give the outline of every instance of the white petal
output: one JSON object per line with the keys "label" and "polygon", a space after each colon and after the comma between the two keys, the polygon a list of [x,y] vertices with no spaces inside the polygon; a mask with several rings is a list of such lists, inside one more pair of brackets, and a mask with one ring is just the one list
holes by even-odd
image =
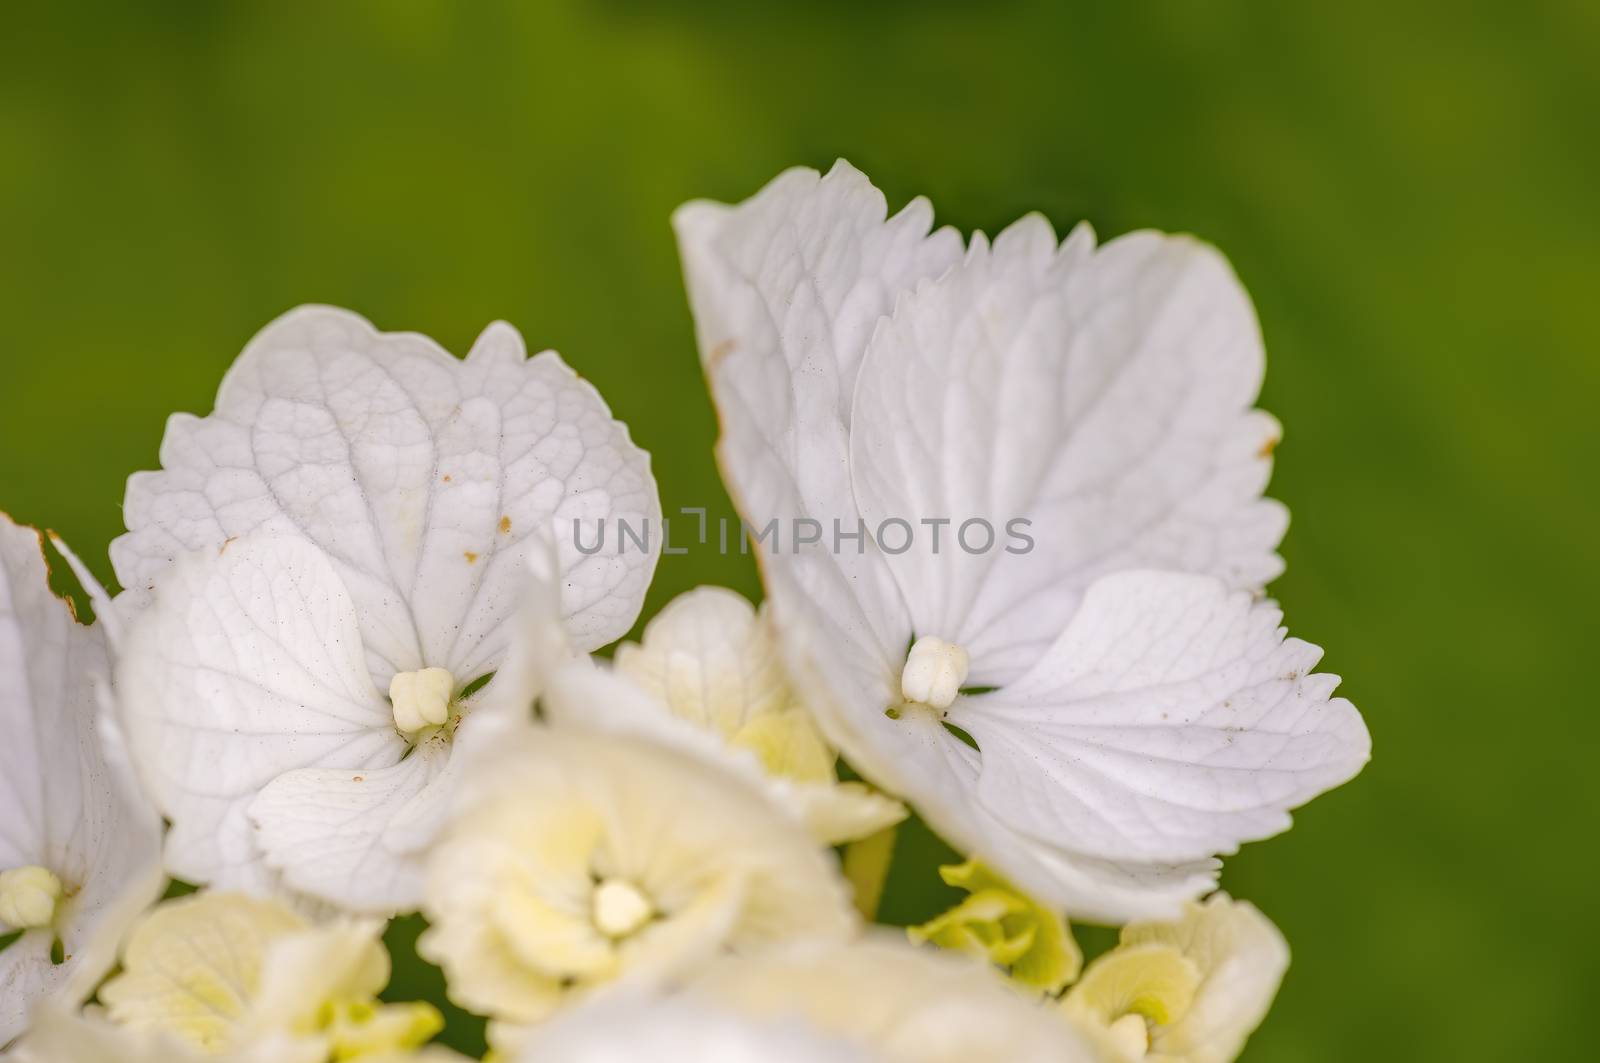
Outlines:
{"label": "white petal", "polygon": [[520,575],[518,605],[506,622],[507,650],[491,681],[471,698],[456,733],[456,744],[490,742],[502,727],[526,724],[549,676],[577,656],[561,618],[559,559],[553,542],[542,536],[530,545],[524,570]]}
{"label": "white petal", "polygon": [[43,994],[98,980],[111,961],[101,941],[131,906],[136,911],[159,893],[160,820],[107,761],[98,736],[95,684],[108,681],[109,666],[101,630],[77,624],[69,605],[50,592],[40,536],[0,515],[0,727],[6,738],[0,745],[0,870],[40,865],[60,878],[69,894],[56,919],[68,961],[56,967],[50,963],[52,935],[43,929],[26,933],[0,955],[0,1046],[21,1030],[29,1009]]}
{"label": "white petal", "polygon": [[808,169],[791,169],[737,208],[694,202],[674,215],[701,352],[722,425],[717,457],[742,516],[759,532],[775,519],[781,540],[770,561],[795,568],[795,582],[858,638],[879,647],[885,657],[902,652],[910,629],[876,550],[793,549],[797,519],[817,519],[826,540],[832,537],[835,519],[845,534],[858,531],[849,471],[849,407],[857,370],[873,328],[902,292],[960,260],[961,238],[950,228],[930,234],[932,207],[920,198],[889,219],[885,199],[860,172],[841,160],[825,178]]}
{"label": "white petal", "polygon": [[53,997],[67,981],[66,974],[51,963],[52,936],[44,931],[33,931],[24,934],[0,953],[0,1048],[27,1028],[30,1014],[36,1005]]}
{"label": "white petal", "polygon": [[[302,535],[328,552],[356,605],[374,679],[383,690],[394,672],[438,665],[466,681],[493,670],[505,646],[504,622],[516,605],[518,582],[532,533],[553,534],[561,550],[566,621],[579,645],[592,649],[615,639],[632,625],[654,566],[660,536],[652,533],[650,549],[620,548],[614,522],[623,518],[635,529],[659,527],[659,504],[647,460],[593,389],[549,351],[528,360],[517,332],[501,322],[487,328],[465,360],[458,360],[420,334],[382,334],[352,312],[305,306],[278,318],[253,339],[226,376],[211,417],[173,416],[162,445],[162,471],[132,476],[123,509],[130,531],[111,545],[118,579],[140,600],[183,550],[212,547],[256,530]],[[571,526],[580,517],[590,543],[596,520],[607,519],[606,547],[591,557],[579,551]]]}
{"label": "white petal", "polygon": [[1098,575],[1134,567],[1214,574],[1237,587],[1258,589],[1282,570],[1275,548],[1288,522],[1282,506],[1262,498],[1280,428],[1253,406],[1265,368],[1260,334],[1248,297],[1219,253],[1189,238],[1137,232],[1094,250],[1092,233],[1082,227],[1060,248],[1047,221],[1031,215],[1002,232],[991,249],[979,235],[962,265],[903,298],[869,344],[855,398],[851,442],[856,499],[871,528],[895,517],[922,525],[908,549],[886,558],[910,607],[915,632],[961,645],[971,655],[971,685],[1002,685],[1034,663],[1076,610],[1084,590]]}
{"label": "white petal", "polygon": [[1370,741],[1359,714],[1347,701],[1331,697],[1336,677],[1310,674],[1322,651],[1283,634],[1279,610],[1207,577],[1145,572],[1110,575],[1091,587],[1070,626],[1029,673],[997,692],[957,700],[948,719],[974,736],[983,754],[978,791],[982,805],[1007,824],[1045,844],[1107,860],[1180,862],[1234,851],[1240,843],[1275,834],[1290,825],[1287,810],[1352,777],[1369,757]]}
{"label": "white petal", "polygon": [[449,747],[437,737],[422,744],[398,764],[368,772],[341,768],[304,768],[287,772],[266,785],[246,809],[264,859],[292,889],[332,901],[345,910],[374,914],[413,911],[421,902],[425,848],[443,825],[448,809],[452,778],[443,778],[452,759]]}
{"label": "white petal", "polygon": [[622,1063],[646,1059],[661,1063],[869,1063],[878,1059],[860,1046],[828,1036],[797,1019],[762,1020],[682,996],[659,999],[639,999],[621,993],[602,997],[534,1028],[515,1058],[523,1063],[557,1059],[570,1063]]}
{"label": "white petal", "polygon": [[323,551],[304,540],[256,537],[234,541],[226,549],[183,556],[163,579],[152,604],[130,625],[117,677],[121,721],[132,756],[157,804],[173,823],[166,847],[169,871],[192,881],[259,890],[263,868],[245,810],[262,788],[287,771],[318,766],[370,772],[397,762],[406,746],[368,672],[353,602]]}
{"label": "white petal", "polygon": [[733,207],[701,201],[685,205],[673,217],[690,289],[703,361],[712,369],[734,356],[780,357],[792,368],[808,367],[835,386],[830,397],[836,417],[847,417],[856,372],[877,319],[891,309],[898,294],[960,261],[961,239],[952,228],[930,232],[934,212],[926,199],[916,198],[891,219],[885,198],[859,170],[840,159],[825,177],[803,166],[789,169],[744,203]]}

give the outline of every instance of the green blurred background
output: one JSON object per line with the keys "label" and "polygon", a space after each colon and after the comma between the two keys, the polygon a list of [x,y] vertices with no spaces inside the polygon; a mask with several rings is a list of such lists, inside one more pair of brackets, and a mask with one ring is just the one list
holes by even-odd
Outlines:
{"label": "green blurred background", "polygon": [[[125,476],[153,464],[167,413],[208,410],[220,374],[255,329],[291,305],[311,300],[353,307],[385,328],[423,330],[460,353],[488,320],[504,317],[591,377],[654,458],[665,507],[725,503],[711,457],[715,423],[700,378],[667,215],[687,197],[744,198],[785,166],[850,157],[899,202],[927,192],[944,222],[993,231],[1027,209],[1043,209],[1062,230],[1086,217],[1106,236],[1144,225],[1198,233],[1226,250],[1257,301],[1271,357],[1264,402],[1288,427],[1272,491],[1294,510],[1280,595],[1295,633],[1322,644],[1375,734],[1376,760],[1356,782],[1305,809],[1294,832],[1231,859],[1224,884],[1273,916],[1295,947],[1295,964],[1249,1060],[1584,1059],[1598,965],[1593,757],[1600,733],[1589,677],[1597,586],[1595,485],[1600,191],[1600,6],[1591,4],[1271,3],[668,5],[609,3],[193,3],[9,5],[0,50],[0,507],[66,534],[104,578]],[[650,608],[700,581],[758,591],[749,560],[702,551],[662,561]],[[911,920],[939,905],[930,846],[914,836],[892,879],[888,914]],[[419,986],[427,973],[407,966],[400,988]]]}

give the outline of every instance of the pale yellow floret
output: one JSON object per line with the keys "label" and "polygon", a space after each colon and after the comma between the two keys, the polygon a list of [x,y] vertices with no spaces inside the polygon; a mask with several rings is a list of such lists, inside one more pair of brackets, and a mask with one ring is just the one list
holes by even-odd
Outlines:
{"label": "pale yellow floret", "polygon": [[801,937],[837,939],[855,927],[846,894],[828,855],[754,787],[702,760],[640,738],[565,728],[534,728],[502,739],[466,780],[456,818],[430,857],[424,909],[432,924],[418,943],[421,953],[444,968],[454,1001],[511,1027],[538,1021],[572,997],[620,979],[659,981],[692,969],[712,953]]}
{"label": "pale yellow floret", "polygon": [[1081,1024],[1100,1030],[1124,1060],[1159,1060],[1163,1063],[1227,1063],[1237,1057],[1247,1038],[1266,1014],[1288,962],[1288,949],[1277,929],[1253,907],[1217,893],[1202,904],[1190,904],[1178,920],[1135,923],[1123,928],[1120,945],[1094,961],[1063,999],[1063,1008]]}
{"label": "pale yellow floret", "polygon": [[939,710],[947,709],[953,702],[967,678],[970,665],[969,656],[962,647],[934,636],[921,636],[912,646],[901,675],[901,691],[907,702],[923,704]]}
{"label": "pale yellow floret", "polygon": [[340,922],[314,927],[280,904],[237,894],[208,892],[166,902],[145,916],[133,929],[122,956],[122,970],[99,990],[109,1020],[134,1032],[169,1036],[204,1054],[238,1053],[265,1043],[283,1060],[348,1060],[408,1050],[429,1039],[443,1025],[438,1011],[426,1003],[381,1005],[376,998],[389,979],[389,960],[380,940],[382,924],[376,921]]}
{"label": "pale yellow floret", "polygon": [[794,707],[795,703],[768,620],[742,596],[720,587],[701,587],[678,596],[647,623],[642,642],[619,645],[614,659],[617,670],[657,697],[675,715],[730,740],[755,719]]}
{"label": "pale yellow floret", "polygon": [[63,893],[63,884],[57,875],[42,866],[31,865],[0,872],[0,923],[19,930],[44,928],[53,924]]}
{"label": "pale yellow floret", "polygon": [[[1124,1020],[1137,1019],[1147,1028],[1166,1026],[1187,1015],[1202,977],[1197,966],[1172,945],[1151,943],[1120,946],[1095,961],[1072,991],[1069,1009],[1109,1027],[1120,1025],[1126,1030],[1133,1026]],[[1140,1048],[1140,1057],[1148,1044],[1148,1039]]]}
{"label": "pale yellow floret", "polygon": [[824,736],[789,680],[769,617],[735,592],[717,587],[701,587],[676,597],[647,625],[642,642],[621,644],[614,658],[616,671],[654,696],[669,714],[718,736],[730,747],[751,753],[819,840],[833,845],[864,837],[904,819],[905,807],[859,782],[839,782],[836,771],[837,753]]}
{"label": "pale yellow floret", "polygon": [[412,735],[429,729],[443,726],[448,720],[451,697],[454,689],[454,678],[448,670],[436,666],[423,669],[396,673],[391,681],[389,691],[396,728],[403,734]]}
{"label": "pale yellow floret", "polygon": [[306,928],[302,918],[276,904],[234,894],[208,893],[166,902],[142,918],[129,936],[122,958],[123,971],[101,987],[100,997],[113,1021],[138,1029],[167,1032],[205,1051],[222,1051],[230,1044],[234,1030],[258,991],[264,955],[269,943]]}

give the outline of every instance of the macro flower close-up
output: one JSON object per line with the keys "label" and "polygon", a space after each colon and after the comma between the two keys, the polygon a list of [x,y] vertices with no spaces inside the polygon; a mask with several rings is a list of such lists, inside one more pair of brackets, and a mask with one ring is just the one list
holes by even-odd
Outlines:
{"label": "macro flower close-up", "polygon": [[0,570],[0,1060],[28,1063],[1361,1063],[1586,1059],[1595,917],[1588,857],[1597,725],[1585,667],[1596,576],[1589,467],[1600,333],[1584,293],[1600,244],[1587,116],[1600,91],[1600,22],[1572,5],[1171,5],[631,4],[605,0],[189,5],[86,2],[18,7],[0,44]]}

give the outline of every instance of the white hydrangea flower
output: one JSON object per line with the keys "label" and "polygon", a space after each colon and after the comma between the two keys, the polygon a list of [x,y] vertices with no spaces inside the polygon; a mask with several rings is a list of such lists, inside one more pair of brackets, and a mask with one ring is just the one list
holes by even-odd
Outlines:
{"label": "white hydrangea flower", "polygon": [[[837,754],[820,733],[812,717],[791,686],[765,609],[759,612],[742,596],[724,588],[704,586],[677,596],[646,625],[641,643],[621,643],[614,654],[615,670],[652,696],[644,712],[678,719],[722,740],[713,750],[758,763],[778,803],[793,808],[819,840],[832,845],[863,837],[905,818],[905,807],[858,782],[840,782],[836,773]],[[641,704],[637,699],[618,698],[612,704]]]}
{"label": "white hydrangea flower", "polygon": [[[0,514],[0,721],[5,737],[0,753],[0,935],[21,934],[0,952],[0,1048],[23,1030],[31,1009],[53,995],[75,1003],[90,991],[114,959],[115,940],[128,918],[157,898],[161,887],[159,818],[107,756],[100,737],[97,685],[109,681],[108,653],[102,625],[84,626],[76,621],[70,605],[51,593],[41,537]],[[52,951],[59,940],[62,963],[52,963]]]}
{"label": "white hydrangea flower", "polygon": [[528,725],[498,734],[492,747],[481,746],[459,792],[460,802],[449,829],[430,855],[424,911],[431,924],[418,943],[419,952],[445,969],[452,1001],[497,1020],[496,1045],[511,1043],[517,1025],[541,1021],[562,1004],[602,986],[657,984],[677,978],[722,950],[753,951],[796,939],[839,940],[853,933],[857,922],[832,857],[746,781],[693,756],[632,734]]}
{"label": "white hydrangea flower", "polygon": [[1065,998],[1062,1005],[1070,1016],[1105,1032],[1123,1059],[1168,1063],[1228,1063],[1238,1057],[1248,1037],[1266,1016],[1289,962],[1289,948],[1277,928],[1253,906],[1217,892],[1202,904],[1189,904],[1179,921],[1130,924],[1122,930],[1120,946],[1095,960]]}
{"label": "white hydrangea flower", "polygon": [[[617,532],[620,519],[636,532],[659,525],[659,505],[647,460],[593,390],[549,351],[529,360],[514,329],[492,324],[461,361],[419,335],[382,333],[345,311],[309,307],[279,318],[252,341],[226,376],[210,418],[173,417],[162,450],[164,471],[133,476],[125,508],[130,531],[111,547],[132,619],[119,682],[120,706],[138,768],[172,826],[167,865],[179,877],[224,887],[300,892],[351,910],[379,913],[415,908],[421,893],[421,857],[443,813],[458,725],[496,684],[469,698],[469,690],[506,664],[532,558],[558,544],[544,575],[560,595],[549,619],[585,650],[623,635],[636,616],[661,543],[643,549]],[[603,520],[604,547],[590,550]]]}
{"label": "white hydrangea flower", "polygon": [[1250,301],[1218,253],[1194,240],[1138,232],[1099,247],[1083,226],[1060,245],[1042,217],[1027,217],[990,242],[978,233],[965,253],[951,229],[930,233],[931,207],[919,198],[893,218],[865,176],[841,162],[828,176],[793,169],[740,207],[692,203],[675,216],[704,361],[723,427],[718,460],[748,523],[781,539],[761,554],[763,573],[790,667],[831,738],[868,778],[910,801],[947,838],[1038,897],[1092,920],[1168,915],[1215,883],[1216,855],[1287,828],[1290,809],[1358,772],[1370,742],[1355,708],[1331,695],[1336,678],[1309,674],[1321,651],[1283,634],[1278,609],[1252,598],[1282,567],[1274,551],[1287,523],[1283,507],[1262,497],[1280,428],[1254,405],[1265,365]]}
{"label": "white hydrangea flower", "polygon": [[754,1017],[805,1022],[819,1031],[859,1044],[887,1063],[1009,1063],[1020,1059],[1042,1063],[1108,1063],[1112,1059],[1100,1039],[1062,1014],[1059,1008],[1016,993],[991,967],[955,953],[913,946],[886,930],[846,944],[809,944],[759,955],[725,957],[710,966],[688,989],[694,996]]}
{"label": "white hydrangea flower", "polygon": [[233,893],[209,891],[167,902],[147,914],[133,929],[123,951],[120,971],[99,990],[108,1019],[136,1033],[167,1037],[202,1055],[252,1054],[289,1063],[361,1058],[414,1049],[443,1026],[439,1012],[427,1003],[379,1004],[376,999],[389,980],[390,961],[381,941],[383,924],[376,920],[338,921],[315,927],[278,902]]}

